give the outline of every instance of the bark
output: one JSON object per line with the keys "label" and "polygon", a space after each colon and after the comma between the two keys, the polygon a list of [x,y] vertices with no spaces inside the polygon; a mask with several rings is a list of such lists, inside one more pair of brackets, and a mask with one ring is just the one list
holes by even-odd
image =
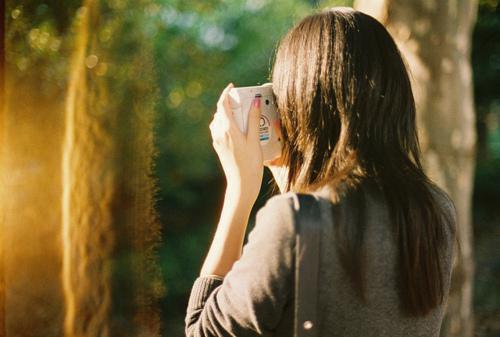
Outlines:
{"label": "bark", "polygon": [[79,12],[80,16],[76,41],[76,49],[73,57],[65,111],[65,137],[63,145],[62,176],[63,193],[62,198],[62,224],[63,258],[62,272],[65,309],[64,332],[67,337],[75,337],[110,336],[109,320],[111,296],[111,273],[110,258],[113,241],[111,208],[114,195],[115,174],[112,160],[114,145],[111,131],[103,126],[113,117],[94,113],[96,106],[95,97],[88,95],[88,72],[85,66],[85,59],[91,49],[90,42],[91,26],[97,13],[94,1],[88,0]]}
{"label": "bark", "polygon": [[473,236],[471,220],[471,203],[475,162],[475,145],[476,141],[473,93],[470,59],[471,37],[477,14],[477,0],[462,1],[454,0],[431,1],[393,0],[356,0],[355,8],[373,16],[383,23],[394,38],[409,66],[416,103],[419,132],[427,174],[450,194],[455,203],[458,217],[458,227],[461,249],[455,262],[447,313],[443,323],[441,336],[472,337],[474,328],[472,307],[474,266],[473,257]]}
{"label": "bark", "polygon": [[[156,300],[163,289],[156,264],[155,246],[160,232],[154,205],[155,181],[151,178],[154,151],[152,127],[153,115],[151,87],[151,78],[146,78],[152,71],[148,66],[148,49],[130,51],[130,57],[122,64],[113,59],[118,52],[120,40],[116,40],[118,45],[109,44],[105,46],[99,44],[98,36],[99,28],[108,18],[101,16],[99,10],[101,2],[96,0],[87,0],[79,11],[80,19],[66,102],[66,120],[62,167],[62,187],[63,284],[66,308],[64,328],[66,337],[145,336],[159,336],[160,322]],[[135,71],[136,78],[128,77],[124,79],[115,74],[105,75],[97,71],[101,60],[114,61]]]}

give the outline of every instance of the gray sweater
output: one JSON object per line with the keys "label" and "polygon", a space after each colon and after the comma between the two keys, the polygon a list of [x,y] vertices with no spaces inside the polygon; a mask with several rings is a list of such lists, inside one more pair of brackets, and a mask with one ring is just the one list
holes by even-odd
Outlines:
{"label": "gray sweater", "polygon": [[[208,276],[196,278],[192,288],[185,320],[187,337],[218,336],[293,336],[294,261],[295,233],[293,210],[298,196],[290,192],[272,197],[257,213],[255,225],[244,247],[242,255],[225,278]],[[405,317],[400,310],[396,282],[397,272],[396,268],[397,248],[392,236],[388,210],[380,191],[374,188],[367,188],[365,193],[366,217],[364,241],[366,252],[366,304],[359,299],[340,263],[336,247],[335,222],[330,215],[326,216],[322,228],[320,256],[318,314],[319,332],[318,337],[337,336],[356,337],[379,336],[396,336],[427,337],[438,336],[446,303],[437,307],[424,317]],[[444,269],[445,291],[449,292],[454,237],[448,232],[447,253],[442,257]],[[442,190],[432,190],[440,203],[455,220],[455,210],[452,202]],[[312,193],[324,209],[331,207],[328,186]],[[339,202],[347,212],[357,210],[346,199]]]}

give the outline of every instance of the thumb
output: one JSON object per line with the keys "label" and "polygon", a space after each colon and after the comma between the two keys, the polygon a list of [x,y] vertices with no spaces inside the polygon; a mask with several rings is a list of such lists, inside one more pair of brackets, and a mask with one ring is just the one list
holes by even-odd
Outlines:
{"label": "thumb", "polygon": [[259,129],[261,110],[261,96],[256,96],[252,102],[251,108],[250,108],[248,116],[248,123],[247,140],[252,141],[259,141]]}

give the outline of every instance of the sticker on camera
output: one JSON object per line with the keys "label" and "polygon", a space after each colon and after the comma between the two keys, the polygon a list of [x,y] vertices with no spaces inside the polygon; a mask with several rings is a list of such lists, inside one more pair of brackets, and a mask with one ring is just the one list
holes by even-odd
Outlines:
{"label": "sticker on camera", "polygon": [[266,144],[270,140],[271,134],[270,122],[268,118],[264,115],[261,115],[259,125],[259,137],[260,141],[262,144]]}

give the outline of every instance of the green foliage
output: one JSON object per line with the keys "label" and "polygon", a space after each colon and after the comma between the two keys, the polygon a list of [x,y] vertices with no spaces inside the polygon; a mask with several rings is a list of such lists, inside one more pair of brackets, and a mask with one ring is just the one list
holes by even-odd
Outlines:
{"label": "green foliage", "polygon": [[[279,0],[189,1],[167,0],[130,2],[122,0],[102,1],[101,18],[94,25],[93,37],[96,43],[106,55],[89,55],[89,63],[96,62],[93,74],[111,79],[108,83],[114,96],[108,103],[130,106],[130,82],[147,91],[153,90],[158,94],[156,123],[158,156],[156,171],[160,179],[160,207],[166,209],[191,207],[201,201],[200,186],[206,182],[221,179],[221,174],[211,146],[208,126],[215,108],[215,103],[222,88],[231,81],[240,86],[261,84],[269,80],[272,57],[279,39],[293,23],[312,11],[314,7],[350,3],[349,1],[315,1]],[[39,88],[45,96],[63,100],[68,78],[68,60],[74,48],[74,21],[78,18],[81,1],[46,1],[28,0],[21,3],[7,1],[7,40],[9,44],[7,59],[11,76],[22,79],[29,77],[45,84]],[[140,78],[144,74],[133,60],[136,53],[150,48],[141,45],[152,45],[153,54],[143,53],[143,68],[153,67],[156,73],[154,80]]]}
{"label": "green foliage", "polygon": [[310,13],[313,8],[310,3],[293,0],[266,1],[262,0],[207,1],[164,1],[153,9],[160,20],[156,38],[156,64],[160,74],[159,85],[161,96],[158,125],[158,147],[161,154],[158,163],[158,173],[161,178],[161,194],[165,208],[189,207],[202,201],[206,197],[199,187],[208,180],[221,179],[211,144],[208,126],[214,112],[218,96],[227,83],[232,82],[239,86],[257,85],[269,81],[272,57],[279,40],[286,31],[299,19]]}
{"label": "green foliage", "polygon": [[496,156],[500,156],[500,150],[496,136],[500,131],[500,96],[498,88],[500,88],[500,44],[497,37],[500,36],[500,18],[499,14],[500,6],[496,1],[481,0],[479,4],[478,15],[478,19],[473,33],[471,58],[474,78],[474,91],[475,96],[479,154],[480,160],[485,159],[491,155]]}
{"label": "green foliage", "polygon": [[493,0],[480,0],[479,4],[478,17],[473,36],[472,51],[472,62],[474,82],[478,139],[478,152],[474,185],[473,211],[475,251],[474,309],[478,336],[491,336],[498,333],[498,320],[500,309],[500,289],[497,284],[500,277],[500,259],[493,252],[498,249],[500,234],[498,225],[500,221],[500,214],[498,210],[498,202],[500,198],[500,90],[500,45],[498,37],[500,33],[500,4]]}
{"label": "green foliage", "polygon": [[78,6],[76,1],[70,1],[63,3],[50,5],[36,1],[25,1],[21,3],[12,1],[6,1],[6,53],[7,75],[14,84],[29,78],[44,84],[40,86],[40,94],[44,97],[61,96],[65,90],[68,73],[67,69],[69,61],[67,41],[72,38],[69,33],[74,15]]}
{"label": "green foliage", "polygon": [[161,6],[154,7],[159,22],[155,40],[156,48],[155,62],[160,76],[158,83],[162,99],[159,103],[158,130],[158,148],[161,154],[157,164],[161,187],[161,196],[167,208],[190,207],[197,204],[205,197],[200,188],[207,180],[220,179],[220,172],[212,149],[208,125],[215,110],[215,103],[222,89],[231,81],[239,86],[254,85],[268,81],[270,62],[276,44],[280,37],[297,18],[303,16],[310,8],[307,4],[289,0],[271,1],[256,0],[252,1],[210,1],[206,2],[190,1],[163,1]]}

